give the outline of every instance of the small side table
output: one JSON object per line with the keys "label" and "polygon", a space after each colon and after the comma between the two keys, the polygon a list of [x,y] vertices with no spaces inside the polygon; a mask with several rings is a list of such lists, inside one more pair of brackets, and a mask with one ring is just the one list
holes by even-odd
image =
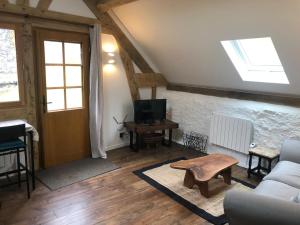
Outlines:
{"label": "small side table", "polygon": [[[272,162],[275,160],[279,161],[280,153],[278,150],[270,149],[262,147],[255,147],[257,148],[250,149],[249,152],[250,159],[249,160],[248,174],[248,178],[250,178],[251,174],[258,176],[261,178],[265,176],[265,175],[260,172],[263,171],[267,173],[267,174],[271,172],[272,166]],[[257,167],[253,168],[252,167],[252,162],[253,156],[259,157],[258,158],[258,163]],[[262,166],[262,159],[265,159],[267,162],[268,163],[267,168]]]}

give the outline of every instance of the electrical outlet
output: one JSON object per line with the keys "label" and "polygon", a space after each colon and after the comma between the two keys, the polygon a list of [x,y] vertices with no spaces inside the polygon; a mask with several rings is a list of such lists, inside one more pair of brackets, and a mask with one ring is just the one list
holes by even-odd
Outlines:
{"label": "electrical outlet", "polygon": [[121,139],[125,139],[126,137],[126,140],[129,136],[129,133],[126,131],[121,131],[120,130],[119,135]]}
{"label": "electrical outlet", "polygon": [[250,146],[250,148],[255,148],[256,147],[256,143],[251,143]]}

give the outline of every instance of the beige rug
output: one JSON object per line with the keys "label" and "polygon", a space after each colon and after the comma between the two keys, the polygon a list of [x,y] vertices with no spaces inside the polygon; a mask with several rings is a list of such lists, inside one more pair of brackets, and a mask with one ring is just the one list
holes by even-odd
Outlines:
{"label": "beige rug", "polygon": [[220,175],[218,179],[213,179],[209,184],[209,190],[213,197],[207,198],[203,197],[200,193],[199,189],[195,185],[193,189],[189,189],[183,186],[183,180],[185,175],[185,171],[173,169],[170,167],[170,163],[176,161],[181,160],[181,158],[148,167],[134,172],[138,176],[146,181],[150,184],[166,194],[176,201],[188,208],[192,211],[210,222],[214,224],[225,224],[226,220],[224,215],[223,202],[226,191],[231,190],[236,190],[248,192],[248,191],[252,191],[252,185],[246,183],[233,178],[232,184],[230,186],[224,183],[223,179]]}

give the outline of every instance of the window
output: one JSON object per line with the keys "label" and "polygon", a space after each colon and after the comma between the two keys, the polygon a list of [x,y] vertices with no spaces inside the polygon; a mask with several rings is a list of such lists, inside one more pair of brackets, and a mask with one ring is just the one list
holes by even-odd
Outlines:
{"label": "window", "polygon": [[0,24],[0,106],[12,106],[19,105],[22,101],[22,87],[19,70],[20,61],[17,56],[17,39],[16,28],[14,25],[10,25]]}
{"label": "window", "polygon": [[242,79],[242,80],[252,82],[262,82],[269,83],[286,84],[290,84],[284,70],[271,38],[269,36],[264,38],[247,39],[235,40],[230,40],[221,42],[225,50],[239,73]]}
{"label": "window", "polygon": [[63,110],[68,110],[82,108],[83,106],[83,91],[82,62],[82,56],[81,43],[71,43],[55,41],[44,41],[45,57],[46,90],[47,100],[47,106],[48,112],[51,112]]}

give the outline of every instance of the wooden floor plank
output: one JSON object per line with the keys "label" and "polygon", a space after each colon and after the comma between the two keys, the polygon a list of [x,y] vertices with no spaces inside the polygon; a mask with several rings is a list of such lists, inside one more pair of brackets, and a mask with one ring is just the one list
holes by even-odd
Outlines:
{"label": "wooden floor plank", "polygon": [[[208,222],[193,213],[133,174],[133,171],[149,165],[184,156],[188,158],[194,158],[201,154],[195,151],[185,150],[180,146],[175,145],[171,148],[161,147],[157,149],[144,149],[138,153],[132,152],[129,148],[125,148],[111,151],[108,154],[110,160],[121,167],[120,169],[77,183],[55,191],[51,191],[41,183],[37,183],[37,188],[32,194],[32,198],[27,201],[24,185],[21,190],[16,187],[11,187],[0,190],[0,225],[32,225],[36,224],[55,225],[90,225],[95,224],[104,225],[137,225],[141,224],[154,225],[183,224],[187,225],[191,224],[208,225]],[[246,170],[236,166],[233,170],[233,176],[246,180],[256,185],[257,180],[253,179],[247,179]]]}

